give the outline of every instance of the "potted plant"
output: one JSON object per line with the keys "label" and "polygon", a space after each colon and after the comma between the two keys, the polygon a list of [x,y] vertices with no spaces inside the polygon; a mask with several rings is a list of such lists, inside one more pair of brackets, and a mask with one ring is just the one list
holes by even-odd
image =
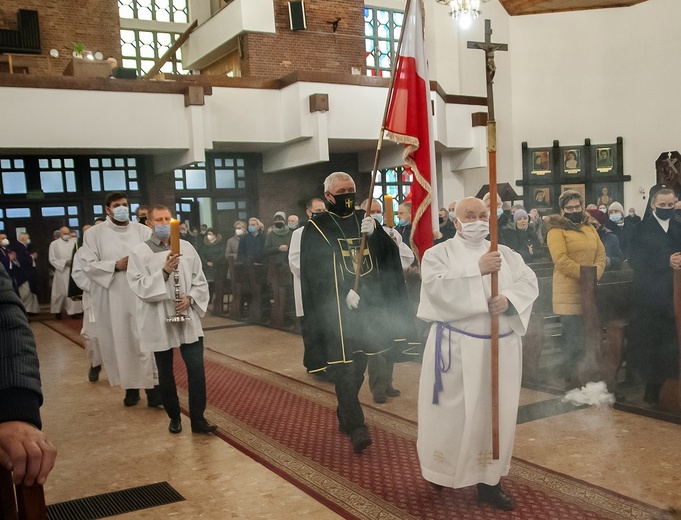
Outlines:
{"label": "potted plant", "polygon": [[85,50],[85,45],[82,43],[74,43],[73,46],[74,47],[73,56],[77,58],[82,58],[83,53]]}

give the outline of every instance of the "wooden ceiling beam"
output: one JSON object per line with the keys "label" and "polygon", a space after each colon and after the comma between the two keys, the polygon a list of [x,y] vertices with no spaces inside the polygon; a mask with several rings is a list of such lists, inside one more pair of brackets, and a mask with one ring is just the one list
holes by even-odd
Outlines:
{"label": "wooden ceiling beam", "polygon": [[623,7],[629,7],[643,2],[648,0],[499,0],[509,15],[514,16],[534,14],[538,14],[584,10]]}

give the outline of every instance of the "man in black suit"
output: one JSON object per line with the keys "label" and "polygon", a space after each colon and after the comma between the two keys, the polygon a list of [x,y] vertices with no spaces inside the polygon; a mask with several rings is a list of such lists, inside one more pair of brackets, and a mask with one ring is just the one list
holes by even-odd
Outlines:
{"label": "man in black suit", "polygon": [[679,353],[673,305],[673,271],[681,268],[681,223],[674,220],[674,207],[677,199],[672,189],[662,188],[651,196],[650,211],[636,227],[630,245],[629,263],[634,270],[632,309],[630,321],[630,347],[628,360],[644,379],[646,384],[644,399],[649,404],[655,406],[659,401],[660,390],[666,379],[678,377],[678,357]]}
{"label": "man in black suit", "polygon": [[4,268],[0,266],[0,320],[4,324],[0,331],[0,407],[0,465],[12,471],[14,483],[30,486],[36,483],[43,485],[53,466],[57,452],[45,434],[40,431],[42,425],[39,410],[42,400],[38,360],[34,338],[22,305],[12,286],[12,282]]}

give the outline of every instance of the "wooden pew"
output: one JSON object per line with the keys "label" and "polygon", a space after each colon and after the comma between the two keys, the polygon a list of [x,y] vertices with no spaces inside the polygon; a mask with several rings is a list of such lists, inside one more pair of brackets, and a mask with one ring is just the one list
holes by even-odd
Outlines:
{"label": "wooden pew", "polygon": [[293,278],[288,264],[277,264],[274,258],[270,258],[269,267],[271,285],[273,296],[273,304],[271,314],[271,318],[270,325],[277,327],[283,327],[285,324],[286,305],[289,300],[288,297],[292,288]]}
{"label": "wooden pew", "polygon": [[0,466],[0,520],[47,520],[47,511],[45,503],[44,492],[43,487],[37,484],[30,486],[14,486],[12,482],[11,472]]}
{"label": "wooden pew", "polygon": [[[213,304],[212,311],[213,315],[220,316],[224,316],[224,303],[225,287],[227,284],[227,276],[229,268],[227,259],[221,258],[216,264],[214,273],[213,292]],[[232,293],[227,289],[228,294]]]}
{"label": "wooden pew", "polygon": [[546,340],[544,333],[546,319],[553,315],[552,302],[552,275],[547,276],[538,277],[539,295],[533,306],[532,313],[528,325],[528,329],[526,334],[523,338],[523,383],[527,385],[533,385],[540,384],[541,378],[539,371],[539,361],[541,356],[541,352],[545,344]]}
{"label": "wooden pew", "polygon": [[680,382],[681,376],[681,270],[674,270],[674,312],[677,331],[677,341],[679,348],[679,370],[677,379],[667,379],[664,384],[660,394],[659,406],[662,411],[675,414],[681,414],[681,386]]}
{"label": "wooden pew", "polygon": [[228,310],[228,316],[233,319],[239,319],[243,318],[244,299],[250,292],[250,285],[246,267],[242,264],[236,264],[235,258],[229,258],[228,261],[232,298]]}
{"label": "wooden pew", "polygon": [[250,289],[250,295],[248,321],[254,323],[263,323],[263,308],[262,304],[264,291],[267,278],[267,266],[263,264],[248,264],[246,268]]}

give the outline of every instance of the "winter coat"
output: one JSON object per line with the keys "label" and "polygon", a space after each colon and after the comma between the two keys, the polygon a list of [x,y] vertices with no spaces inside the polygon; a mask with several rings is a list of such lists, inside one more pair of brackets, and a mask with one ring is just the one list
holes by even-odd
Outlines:
{"label": "winter coat", "polygon": [[606,262],[606,255],[604,247],[592,223],[593,219],[587,213],[579,226],[561,215],[551,215],[547,222],[547,245],[554,263],[553,284],[553,309],[556,314],[565,315],[578,315],[582,313],[579,282],[580,274],[580,265],[597,266],[597,276],[599,280],[604,271]]}

